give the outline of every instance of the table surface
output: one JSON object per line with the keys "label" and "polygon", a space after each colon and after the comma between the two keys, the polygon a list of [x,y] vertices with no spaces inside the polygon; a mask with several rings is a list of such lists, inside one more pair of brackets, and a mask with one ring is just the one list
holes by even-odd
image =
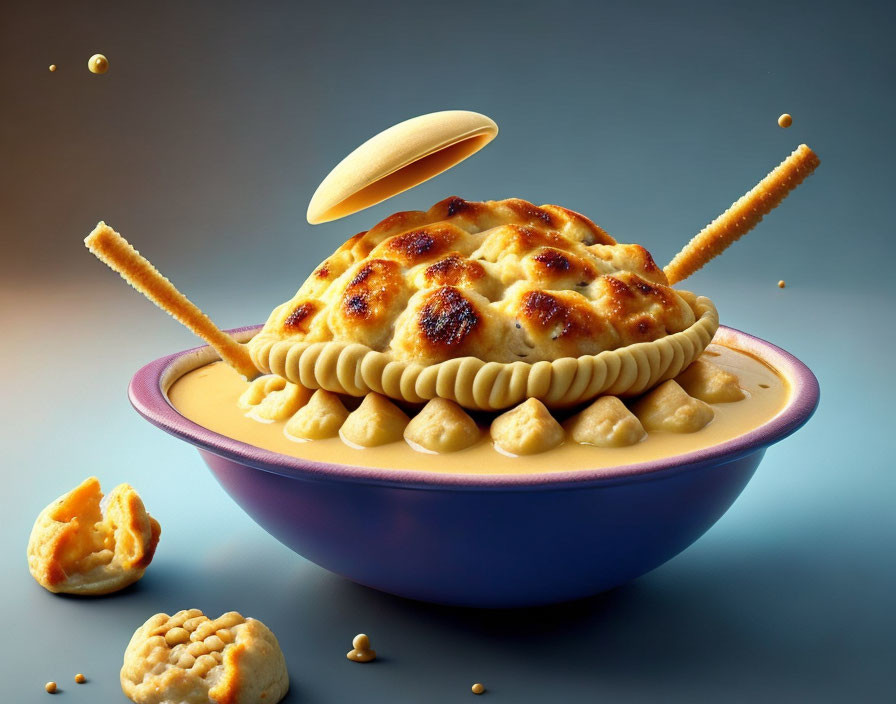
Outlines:
{"label": "table surface", "polygon": [[[724,8],[702,3],[589,6],[558,2],[548,12],[524,1],[509,9],[460,3],[449,22],[434,9],[402,10],[397,3],[342,3],[339,10],[275,3],[266,9],[160,3],[153,10],[11,7],[0,46],[4,101],[1,229],[0,310],[6,340],[0,426],[4,451],[0,583],[11,640],[4,650],[4,702],[44,701],[43,683],[55,679],[66,702],[123,702],[117,675],[129,636],[151,614],[195,607],[213,615],[233,609],[261,619],[276,631],[293,681],[286,702],[457,702],[483,681],[490,702],[891,701],[895,690],[896,482],[892,454],[894,314],[893,156],[893,8],[870,2],[862,13],[837,5],[754,3]],[[621,240],[643,242],[663,263],[693,234],[802,141],[820,153],[823,166],[753,233],[686,284],[716,301],[724,323],[770,340],[801,358],[819,377],[823,400],[809,425],[768,452],[756,475],[728,513],[687,551],[633,583],[580,602],[537,609],[486,612],[414,603],[357,586],[304,560],[267,535],[226,496],[193,449],[142,421],[125,399],[129,377],[143,363],[196,342],[83,251],[80,241],[101,216],[125,234],[224,328],[261,322],[341,240],[397,209],[424,208],[452,191],[470,199],[515,195],[567,205],[591,215]],[[88,475],[133,484],[164,529],[157,555],[142,581],[117,595],[89,600],[50,595],[28,576],[24,547],[37,512]],[[303,211],[316,184],[341,156],[374,132],[410,115],[452,107],[476,109],[495,117],[503,132],[483,153],[421,187],[346,221],[310,228]],[[368,633],[381,658],[368,666],[344,658],[357,632]],[[105,77],[87,74],[86,58],[97,50],[107,54],[111,68]],[[795,125],[784,131],[774,121],[787,110]]]}

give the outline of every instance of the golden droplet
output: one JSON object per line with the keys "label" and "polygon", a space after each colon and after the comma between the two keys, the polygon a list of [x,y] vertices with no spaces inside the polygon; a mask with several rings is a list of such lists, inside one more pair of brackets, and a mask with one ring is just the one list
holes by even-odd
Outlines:
{"label": "golden droplet", "polygon": [[793,121],[791,114],[784,113],[778,118],[778,122],[779,126],[783,128],[787,128],[791,126]]}
{"label": "golden droplet", "polygon": [[55,72],[57,68],[58,67],[54,64],[52,64],[48,66],[50,72]]}
{"label": "golden droplet", "polygon": [[102,74],[106,73],[109,67],[109,63],[106,57],[101,54],[94,54],[88,61],[88,69],[95,74]]}

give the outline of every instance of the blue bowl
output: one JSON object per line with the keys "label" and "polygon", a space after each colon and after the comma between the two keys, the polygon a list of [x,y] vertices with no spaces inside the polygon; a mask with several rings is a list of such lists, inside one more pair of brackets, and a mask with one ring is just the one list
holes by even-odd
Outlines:
{"label": "blue bowl", "polygon": [[[167,356],[140,368],[131,382],[128,395],[137,411],[153,424],[195,446],[219,482],[235,501],[268,532],[302,556],[357,583],[400,596],[435,603],[481,607],[515,607],[540,605],[582,598],[621,585],[661,565],[693,543],[724,514],[751,478],[767,447],[796,431],[812,416],[819,399],[818,381],[807,367],[787,352],[744,333],[722,326],[715,340],[749,352],[766,361],[788,380],[792,391],[784,409],[774,418],[742,436],[713,447],[654,461],[605,469],[518,475],[446,475],[404,470],[384,470],[309,461],[264,450],[205,429],[182,416],[170,405],[165,392],[179,376],[216,358],[207,346]],[[234,330],[239,339],[248,339],[259,327]]]}

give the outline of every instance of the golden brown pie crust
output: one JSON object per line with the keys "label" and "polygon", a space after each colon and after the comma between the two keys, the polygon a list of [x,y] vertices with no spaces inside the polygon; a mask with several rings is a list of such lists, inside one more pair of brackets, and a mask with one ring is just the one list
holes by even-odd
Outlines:
{"label": "golden brown pie crust", "polygon": [[557,206],[537,206],[519,199],[478,203],[450,197],[427,210],[394,214],[367,232],[352,237],[312,273],[293,299],[274,309],[263,330],[248,345],[256,367],[304,386],[357,396],[372,392],[418,404],[437,397],[453,400],[468,409],[499,410],[534,396],[550,407],[573,405],[604,393],[627,395],[640,393],[659,381],[676,375],[701,354],[715,332],[719,320],[710,300],[670,288],[664,274],[642,246],[620,244],[588,218]]}

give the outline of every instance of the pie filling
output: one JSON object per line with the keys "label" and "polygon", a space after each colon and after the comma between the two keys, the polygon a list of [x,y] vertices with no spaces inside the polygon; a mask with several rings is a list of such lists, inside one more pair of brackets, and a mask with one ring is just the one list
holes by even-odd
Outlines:
{"label": "pie filling", "polygon": [[784,377],[751,353],[712,343],[699,359],[673,380],[668,380],[639,396],[621,399],[609,394],[562,411],[552,410],[533,398],[502,412],[470,412],[441,397],[424,404],[397,403],[375,392],[360,398],[319,390],[313,392],[271,375],[249,383],[224,363],[214,362],[184,374],[168,391],[169,400],[180,413],[205,428],[264,449],[309,460],[376,468],[404,469],[466,474],[519,474],[618,467],[686,453],[733,439],[771,420],[786,404],[790,390]]}

